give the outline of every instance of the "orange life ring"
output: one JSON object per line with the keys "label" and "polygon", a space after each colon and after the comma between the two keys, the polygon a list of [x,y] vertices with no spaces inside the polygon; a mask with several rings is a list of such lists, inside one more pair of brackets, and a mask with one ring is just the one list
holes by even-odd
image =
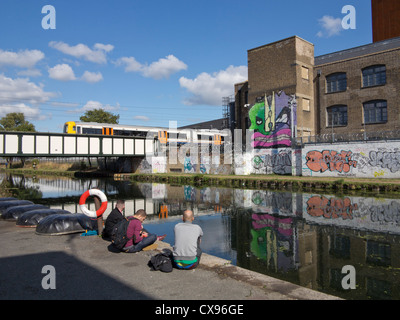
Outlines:
{"label": "orange life ring", "polygon": [[[85,191],[80,198],[79,203],[80,208],[82,212],[83,213],[92,218],[96,218],[102,215],[105,211],[107,207],[107,198],[105,194],[101,191],[98,189],[92,189]],[[101,202],[101,207],[96,211],[90,211],[86,206],[86,201],[89,196],[96,196],[100,198]]]}

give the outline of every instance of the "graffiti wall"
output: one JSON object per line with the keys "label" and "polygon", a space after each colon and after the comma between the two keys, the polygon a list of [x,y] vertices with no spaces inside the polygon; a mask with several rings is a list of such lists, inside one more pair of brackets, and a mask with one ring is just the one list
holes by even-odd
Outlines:
{"label": "graffiti wall", "polygon": [[376,177],[383,178],[400,178],[400,142],[396,141],[391,141],[390,143],[384,142],[372,142],[355,144],[331,145],[327,145],[305,146],[302,152],[302,176],[324,176],[347,177],[359,177],[372,178]]}
{"label": "graffiti wall", "polygon": [[255,149],[251,152],[240,155],[235,156],[235,174],[239,175],[260,174],[273,174],[288,175],[292,174],[292,148],[280,148],[278,149]]}
{"label": "graffiti wall", "polygon": [[291,146],[292,129],[296,124],[296,109],[297,107],[295,95],[287,95],[283,90],[277,93],[273,92],[271,96],[265,96],[264,100],[257,103],[249,110],[249,116],[251,123],[250,129],[255,131],[252,137],[252,143],[255,148],[274,148]]}

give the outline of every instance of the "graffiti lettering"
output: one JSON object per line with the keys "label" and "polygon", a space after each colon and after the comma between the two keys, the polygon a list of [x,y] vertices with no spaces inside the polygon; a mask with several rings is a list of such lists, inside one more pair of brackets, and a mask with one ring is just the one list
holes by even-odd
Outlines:
{"label": "graffiti lettering", "polygon": [[352,151],[341,151],[340,154],[335,151],[331,150],[325,150],[321,152],[319,151],[311,151],[307,153],[306,158],[306,164],[309,169],[315,172],[320,172],[322,173],[329,169],[331,172],[334,171],[342,172],[346,173],[350,171],[351,167],[357,168],[357,161],[351,159],[352,157]]}
{"label": "graffiti lettering", "polygon": [[259,170],[266,167],[268,173],[268,168],[271,168],[273,173],[278,174],[290,174],[292,166],[291,156],[291,152],[281,152],[279,153],[275,153],[263,155],[258,155],[254,156],[252,160],[252,164],[254,169]]}
{"label": "graffiti lettering", "polygon": [[331,198],[329,199],[323,196],[312,196],[307,202],[307,213],[314,217],[318,217],[322,216],[328,219],[337,219],[340,217],[345,220],[346,219],[353,219],[353,211],[358,209],[358,204],[352,204],[349,198],[340,199],[342,198]]}
{"label": "graffiti lettering", "polygon": [[375,166],[383,168],[387,168],[393,173],[394,173],[400,170],[400,151],[395,152],[391,152],[371,151],[369,154],[370,162],[369,162],[371,166]]}
{"label": "graffiti lettering", "polygon": [[400,204],[397,202],[393,201],[389,204],[385,205],[376,205],[370,206],[369,210],[371,214],[371,221],[376,222],[392,222],[399,223],[400,221]]}

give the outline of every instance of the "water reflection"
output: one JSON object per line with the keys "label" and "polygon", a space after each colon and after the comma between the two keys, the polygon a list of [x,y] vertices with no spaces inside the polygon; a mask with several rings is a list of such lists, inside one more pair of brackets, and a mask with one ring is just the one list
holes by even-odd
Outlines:
{"label": "water reflection", "polygon": [[[130,215],[138,209],[144,209],[148,212],[147,229],[159,234],[167,233],[166,241],[173,244],[173,226],[180,221],[183,210],[192,209],[196,216],[196,223],[200,224],[205,235],[201,246],[205,252],[230,260],[236,265],[320,291],[349,299],[400,299],[400,199],[331,195],[206,187],[181,186],[100,179],[96,180],[36,178],[14,177],[3,177],[3,181],[11,179],[26,199],[31,194],[35,203],[46,203],[55,208],[59,208],[79,213],[78,202],[81,193],[90,188],[96,186],[105,191],[110,201],[104,217],[115,207],[116,199],[123,198],[126,202],[126,215]],[[342,289],[342,268],[347,265],[355,266],[356,273],[356,290]],[[37,192],[23,192],[24,186]]]}

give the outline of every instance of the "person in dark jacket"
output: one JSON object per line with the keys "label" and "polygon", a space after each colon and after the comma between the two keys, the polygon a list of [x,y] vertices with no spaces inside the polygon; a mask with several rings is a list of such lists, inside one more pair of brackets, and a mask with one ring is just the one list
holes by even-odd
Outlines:
{"label": "person in dark jacket", "polygon": [[111,233],[114,226],[120,221],[124,219],[124,214],[123,212],[125,208],[125,201],[123,200],[117,200],[116,206],[111,212],[108,216],[106,220],[104,230],[103,228],[102,238],[108,241],[111,241]]}

